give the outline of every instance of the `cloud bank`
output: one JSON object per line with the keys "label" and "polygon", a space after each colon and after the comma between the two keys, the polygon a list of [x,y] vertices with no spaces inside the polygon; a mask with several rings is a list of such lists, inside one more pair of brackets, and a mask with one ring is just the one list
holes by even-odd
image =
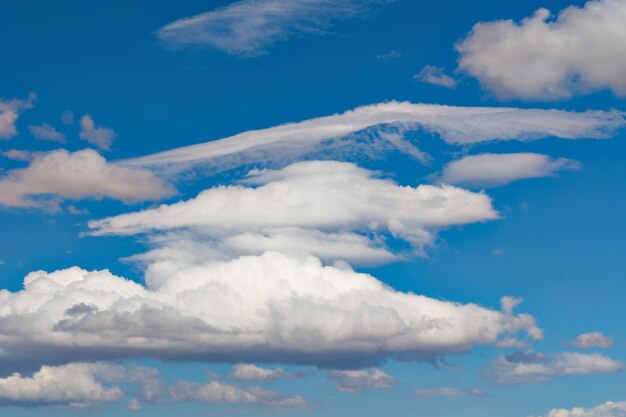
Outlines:
{"label": "cloud bank", "polygon": [[626,402],[607,402],[594,408],[586,409],[578,407],[571,409],[554,409],[541,417],[626,417]]}
{"label": "cloud bank", "polygon": [[156,33],[159,39],[169,46],[195,46],[216,48],[232,55],[243,56],[254,56],[266,53],[272,44],[300,35],[324,34],[326,29],[337,21],[349,19],[367,13],[373,6],[390,2],[388,0],[242,0],[212,11],[177,20],[160,28]]}
{"label": "cloud bank", "polygon": [[455,46],[460,53],[459,68],[478,79],[483,86],[501,98],[517,98],[526,100],[561,99],[609,88],[618,97],[626,97],[626,50],[623,46],[626,42],[626,2],[622,0],[597,0],[588,2],[582,7],[570,6],[559,13],[555,20],[551,20],[548,9],[539,9],[531,16],[518,23],[508,20],[477,23],[467,37]]}

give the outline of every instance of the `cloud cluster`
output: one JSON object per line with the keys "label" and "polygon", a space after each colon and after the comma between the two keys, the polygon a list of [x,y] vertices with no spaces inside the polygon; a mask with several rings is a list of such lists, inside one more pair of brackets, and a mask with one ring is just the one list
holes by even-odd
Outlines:
{"label": "cloud cluster", "polygon": [[557,171],[569,169],[576,169],[580,166],[577,162],[563,158],[553,159],[546,155],[531,153],[512,153],[510,154],[483,154],[467,156],[449,163],[444,168],[437,181],[444,183],[482,187],[490,187],[507,184],[514,181],[523,179],[544,177],[554,175]]}
{"label": "cloud cluster", "polygon": [[607,402],[605,403],[593,408],[586,409],[578,407],[571,409],[554,409],[540,417],[626,417],[626,402]]}
{"label": "cloud cluster", "polygon": [[129,202],[158,199],[171,194],[173,189],[148,171],[131,167],[124,167],[109,163],[94,150],[84,150],[71,153],[64,150],[57,150],[46,153],[23,155],[33,159],[26,168],[9,171],[0,181],[0,206],[19,207],[43,207],[56,203],[56,199],[102,198],[107,197]]}
{"label": "cloud cluster", "polygon": [[352,157],[356,155],[374,156],[393,150],[405,153],[419,160],[425,160],[429,157],[403,137],[405,132],[418,131],[438,135],[449,144],[468,144],[496,140],[533,140],[548,137],[556,137],[565,139],[608,138],[625,125],[624,113],[603,111],[571,112],[556,110],[477,107],[461,107],[421,104],[391,101],[384,103],[360,107],[344,113],[276,126],[270,128],[245,132],[229,137],[195,145],[175,149],[124,161],[126,165],[149,166],[173,172],[183,171],[197,164],[210,164],[209,170],[219,171],[254,163],[264,164],[292,162],[304,156],[319,155],[336,159]]}
{"label": "cloud cluster", "polygon": [[623,365],[620,361],[614,360],[598,353],[585,354],[568,352],[561,353],[552,358],[540,353],[528,352],[516,352],[509,355],[497,358],[492,364],[488,373],[496,382],[504,384],[531,383],[543,381],[555,377],[562,376],[585,375],[603,373],[614,373],[623,369]]}
{"label": "cloud cluster", "polygon": [[35,96],[32,92],[27,100],[16,99],[8,100],[4,100],[0,98],[0,140],[9,140],[18,134],[15,124],[21,112],[28,109],[32,108]]}
{"label": "cloud cluster", "polygon": [[456,46],[460,54],[459,68],[477,78],[483,86],[500,98],[541,99],[562,99],[607,88],[620,97],[626,96],[626,24],[626,2],[622,0],[591,0],[582,7],[571,6],[561,11],[555,20],[550,20],[550,12],[545,9],[538,9],[534,15],[523,20],[519,24],[510,20],[477,23],[469,35]]}
{"label": "cloud cluster", "polygon": [[[389,180],[377,178],[375,173],[350,163],[329,161],[309,161],[293,164],[280,170],[253,171],[244,182],[248,185],[221,186],[204,191],[193,199],[151,209],[90,222],[89,226],[95,235],[116,234],[124,235],[151,232],[191,229],[208,239],[218,241],[219,251],[236,255],[276,250],[286,253],[311,253],[321,258],[340,259],[359,262],[370,257],[370,261],[390,261],[395,257],[380,245],[381,235],[390,234],[409,243],[418,251],[433,242],[436,230],[452,226],[491,220],[498,217],[488,196],[447,185],[440,186],[422,185],[414,188],[399,186]],[[180,248],[180,236],[175,235],[174,246]]]}
{"label": "cloud cluster", "polygon": [[196,360],[222,362],[279,362],[333,367],[371,363],[393,356],[408,360],[433,360],[446,354],[463,352],[478,344],[494,344],[500,337],[524,331],[536,339],[542,335],[531,316],[525,314],[515,315],[470,304],[460,304],[395,291],[369,275],[342,268],[324,266],[314,257],[295,258],[269,251],[261,256],[249,256],[227,261],[181,267],[157,288],[148,288],[105,271],[89,272],[76,267],[51,273],[40,271],[29,274],[24,281],[24,289],[18,292],[0,291],[0,368],[24,366],[40,361],[47,364],[72,360],[100,360],[118,357],[146,357],[167,360]]}
{"label": "cloud cluster", "polygon": [[110,146],[117,135],[113,130],[107,127],[96,127],[94,120],[90,115],[83,115],[80,120],[80,125],[81,129],[79,135],[80,138],[96,146],[102,150],[106,151],[110,150]]}
{"label": "cloud cluster", "polygon": [[447,398],[458,397],[473,396],[478,397],[482,397],[486,395],[482,390],[476,389],[464,389],[445,387],[440,388],[426,389],[417,389],[413,391],[413,395],[419,398],[434,398],[443,397]]}
{"label": "cloud cluster", "polygon": [[391,0],[241,0],[230,4],[225,7],[190,17],[180,19],[160,28],[156,33],[160,40],[170,46],[182,46],[187,45],[216,48],[232,55],[243,56],[253,56],[265,53],[272,44],[299,35],[323,34],[328,27],[335,21],[348,19],[368,12],[374,5],[387,3]]}
{"label": "cloud cluster", "polygon": [[377,368],[372,369],[354,370],[337,370],[329,372],[329,377],[337,383],[337,390],[341,392],[358,392],[367,389],[384,389],[389,388],[395,385],[397,381],[394,377]]}

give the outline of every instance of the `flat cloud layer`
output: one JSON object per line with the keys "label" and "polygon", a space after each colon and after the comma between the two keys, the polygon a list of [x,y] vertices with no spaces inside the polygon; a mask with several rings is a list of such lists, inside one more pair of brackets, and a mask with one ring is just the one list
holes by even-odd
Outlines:
{"label": "flat cloud layer", "polygon": [[626,402],[608,402],[593,408],[586,409],[578,407],[571,409],[554,409],[541,417],[626,417]]}
{"label": "flat cloud layer", "polygon": [[437,180],[442,183],[467,185],[483,187],[498,186],[522,179],[544,177],[553,175],[558,171],[568,169],[576,169],[580,166],[577,162],[563,158],[553,159],[546,155],[531,153],[514,153],[512,154],[483,154],[467,156],[449,163],[445,166],[441,175]]}
{"label": "flat cloud layer", "polygon": [[389,0],[244,0],[231,3],[225,7],[190,17],[180,19],[157,30],[157,36],[168,45],[173,46],[191,45],[216,48],[233,55],[244,56],[253,56],[267,52],[267,48],[274,43],[296,35],[309,34],[323,34],[333,21],[344,20],[367,12],[374,5],[389,2]]}
{"label": "flat cloud layer", "polygon": [[171,194],[173,190],[150,172],[142,169],[118,166],[107,162],[103,157],[93,150],[84,150],[71,153],[64,150],[58,150],[45,153],[32,155],[33,159],[26,168],[9,171],[0,181],[0,206],[19,207],[42,207],[49,203],[46,198],[72,199],[109,197],[128,202],[135,202],[145,200],[159,199]]}
{"label": "flat cloud layer", "polygon": [[477,78],[483,86],[502,98],[541,99],[563,99],[579,94],[610,88],[618,97],[626,96],[626,24],[626,0],[599,0],[588,2],[581,8],[574,6],[564,9],[554,21],[550,21],[550,12],[545,9],[538,9],[534,15],[523,20],[518,24],[510,20],[478,23],[464,40],[456,45],[460,53],[459,68]]}
{"label": "flat cloud layer", "polygon": [[556,137],[565,139],[604,138],[612,136],[618,128],[625,127],[624,113],[599,111],[573,112],[554,110],[509,108],[503,107],[460,107],[409,103],[392,101],[384,103],[360,107],[344,113],[276,126],[270,128],[245,132],[229,137],[195,145],[183,147],[121,162],[126,165],[149,166],[175,172],[182,171],[198,164],[210,164],[209,170],[220,171],[252,163],[265,163],[291,161],[303,156],[320,154],[336,156],[338,160],[344,154],[354,155],[360,153],[367,155],[393,150],[403,152],[422,160],[429,158],[403,137],[403,133],[409,131],[423,131],[436,134],[450,144],[468,144],[494,140],[533,140],[548,137]]}
{"label": "flat cloud layer", "polygon": [[[491,220],[498,217],[488,196],[449,186],[421,185],[415,188],[399,186],[389,180],[376,178],[375,173],[349,163],[329,161],[311,161],[297,163],[276,171],[253,171],[245,181],[249,186],[221,186],[204,191],[193,199],[156,208],[90,222],[89,226],[95,235],[116,234],[124,235],[160,231],[191,229],[210,240],[219,241],[219,250],[236,254],[261,253],[268,249],[291,253],[312,253],[319,257],[357,261],[372,255],[374,260],[387,261],[395,258],[376,241],[376,236],[388,233],[409,243],[418,250],[432,243],[436,230],[452,226]],[[180,248],[180,237],[172,239],[174,248]],[[375,235],[370,240],[364,234]]]}
{"label": "flat cloud layer", "polygon": [[0,291],[0,367],[6,369],[35,364],[130,357],[147,357],[168,360],[195,360],[225,362],[274,362],[308,364],[331,367],[371,363],[392,356],[407,360],[433,360],[446,354],[463,352],[478,344],[493,344],[501,337],[524,330],[533,338],[543,337],[532,316],[514,315],[509,310],[497,311],[470,304],[459,304],[395,291],[369,275],[323,265],[315,257],[295,258],[269,251],[262,255],[182,267],[157,289],[148,288],[105,271],[89,272],[76,267],[51,273],[40,271],[29,274],[24,281],[24,289],[18,292]]}

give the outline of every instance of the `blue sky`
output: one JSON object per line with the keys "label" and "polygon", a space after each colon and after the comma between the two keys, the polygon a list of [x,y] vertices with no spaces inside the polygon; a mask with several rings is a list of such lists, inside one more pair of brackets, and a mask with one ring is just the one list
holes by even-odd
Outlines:
{"label": "blue sky", "polygon": [[623,368],[625,362],[623,237],[624,233],[626,112],[626,2],[622,0],[507,2],[376,0],[273,0],[148,2],[6,1],[1,7],[0,26],[0,180],[0,412],[16,416],[63,415],[184,415],[405,416],[626,417]]}

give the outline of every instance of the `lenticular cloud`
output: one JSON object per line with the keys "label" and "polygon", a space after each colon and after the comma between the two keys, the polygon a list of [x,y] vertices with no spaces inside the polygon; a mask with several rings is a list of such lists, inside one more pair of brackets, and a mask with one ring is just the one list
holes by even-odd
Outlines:
{"label": "lenticular cloud", "polygon": [[459,304],[392,290],[371,276],[343,268],[325,266],[315,257],[294,258],[275,252],[268,252],[260,256],[245,256],[234,260],[193,265],[180,269],[158,288],[149,288],[105,271],[87,271],[76,267],[49,273],[42,271],[33,272],[24,279],[24,290],[14,293],[4,290],[0,292],[0,366],[34,366],[33,362],[48,363],[117,358],[149,357],[167,360],[238,361],[267,361],[330,366],[372,363],[391,356],[419,360],[433,360],[443,355],[466,351],[474,345],[495,343],[500,336],[525,331],[532,338],[540,338],[541,334],[532,317],[524,314],[515,315],[508,309],[498,311],[471,304]]}

